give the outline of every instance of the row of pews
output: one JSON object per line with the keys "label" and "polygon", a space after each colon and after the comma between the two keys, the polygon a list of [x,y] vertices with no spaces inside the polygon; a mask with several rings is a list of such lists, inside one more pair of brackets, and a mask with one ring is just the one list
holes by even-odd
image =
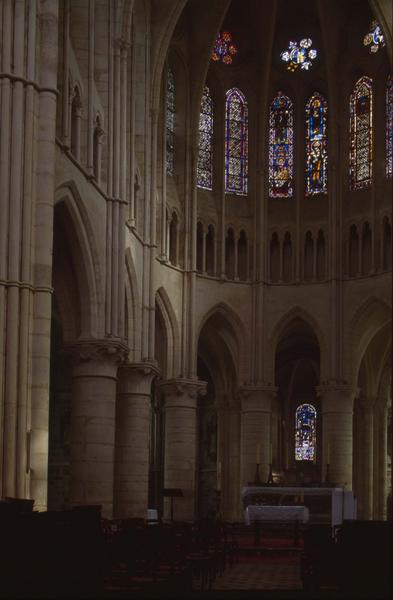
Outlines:
{"label": "row of pews", "polygon": [[34,512],[31,506],[13,502],[0,501],[0,526],[3,554],[0,576],[0,598],[119,598],[131,595],[138,597],[151,593],[172,597],[184,597],[193,590],[209,590],[217,576],[221,575],[227,566],[238,560],[239,550],[235,536],[230,525],[217,521],[197,521],[193,523],[176,522],[151,524],[143,519],[128,519],[110,520],[101,518],[100,506],[76,507],[70,510],[47,512]]}
{"label": "row of pews", "polygon": [[337,528],[332,536],[331,526],[323,524],[312,524],[303,533],[303,550],[301,554],[301,577],[304,590],[316,598],[319,593],[330,590],[332,598],[385,600],[392,597],[391,575],[392,555],[392,546],[391,523],[386,521],[368,521],[346,520]]}

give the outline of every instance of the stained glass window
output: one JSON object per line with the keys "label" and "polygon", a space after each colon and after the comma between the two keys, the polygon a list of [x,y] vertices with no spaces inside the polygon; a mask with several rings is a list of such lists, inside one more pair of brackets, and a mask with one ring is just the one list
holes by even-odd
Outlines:
{"label": "stained glass window", "polygon": [[320,94],[314,93],[306,104],[306,195],[312,195],[322,193],[326,193],[327,189],[327,102]]}
{"label": "stained glass window", "polygon": [[209,89],[206,85],[203,91],[201,102],[199,122],[199,140],[198,151],[197,174],[197,185],[199,187],[211,190],[213,181],[213,104]]}
{"label": "stained glass window", "polygon": [[393,170],[393,80],[391,75],[388,78],[386,90],[386,176],[391,178]]}
{"label": "stained glass window", "polygon": [[232,36],[229,32],[225,31],[221,32],[216,39],[211,58],[214,61],[221,61],[225,64],[231,64],[234,56],[237,52],[237,46],[233,41]]}
{"label": "stained glass window", "polygon": [[269,193],[271,197],[292,197],[293,193],[293,106],[291,100],[283,94],[279,92],[273,101],[270,108],[269,131]]}
{"label": "stained glass window", "polygon": [[350,102],[350,175],[351,189],[359,189],[365,187],[371,183],[372,175],[372,80],[368,77],[364,76],[358,80],[351,95]]}
{"label": "stained glass window", "polygon": [[247,194],[248,176],[248,112],[247,103],[242,93],[237,88],[233,88],[227,91],[226,98],[225,144],[225,191],[229,193],[242,194]]}
{"label": "stained glass window", "polygon": [[316,423],[317,413],[314,406],[310,404],[302,404],[296,409],[295,420],[295,459],[300,461],[305,460],[313,461],[316,456]]}
{"label": "stained glass window", "polygon": [[287,63],[287,69],[293,73],[299,65],[302,70],[308,70],[311,65],[313,60],[317,57],[317,50],[311,47],[313,41],[309,38],[304,38],[299,43],[292,41],[289,42],[289,48],[280,54],[282,60]]}
{"label": "stained glass window", "polygon": [[374,53],[378,51],[378,49],[385,46],[385,42],[383,34],[379,24],[376,20],[373,20],[370,25],[369,31],[364,38],[363,41],[364,46],[370,46],[370,52]]}
{"label": "stained glass window", "polygon": [[174,175],[174,137],[175,115],[175,80],[173,72],[169,67],[167,74],[166,104],[166,170],[167,174]]}

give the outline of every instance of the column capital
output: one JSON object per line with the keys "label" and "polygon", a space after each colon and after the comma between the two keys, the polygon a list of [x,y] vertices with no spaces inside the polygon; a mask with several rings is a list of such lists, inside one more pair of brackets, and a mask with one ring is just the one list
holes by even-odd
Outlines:
{"label": "column capital", "polygon": [[[74,368],[84,371],[86,371],[87,376],[92,368],[95,374],[99,374],[106,375],[105,367],[116,368],[125,361],[129,350],[126,344],[117,339],[106,338],[104,339],[92,339],[80,340],[74,344],[68,346],[66,350],[71,355]],[[97,373],[97,367],[99,364],[99,373]]]}
{"label": "column capital", "polygon": [[188,396],[189,398],[196,399],[200,395],[205,395],[207,391],[207,383],[197,379],[178,378],[176,379],[164,380],[158,385],[165,396],[180,397]]}
{"label": "column capital", "polygon": [[156,362],[145,361],[147,362],[129,363],[121,364],[118,371],[119,385],[119,394],[134,394],[151,395],[151,385],[154,378],[160,374],[160,371]]}
{"label": "column capital", "polygon": [[269,382],[262,382],[254,385],[248,384],[241,387],[237,390],[237,396],[241,403],[242,411],[271,411],[271,402],[277,394],[278,388]]}
{"label": "column capital", "polygon": [[355,398],[359,397],[360,392],[360,388],[354,386],[345,381],[333,380],[328,380],[315,388],[317,395],[322,401],[322,412],[352,412]]}

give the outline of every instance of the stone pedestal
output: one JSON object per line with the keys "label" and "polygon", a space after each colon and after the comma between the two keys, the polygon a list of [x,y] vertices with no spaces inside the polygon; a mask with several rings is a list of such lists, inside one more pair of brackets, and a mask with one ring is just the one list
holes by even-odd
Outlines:
{"label": "stone pedestal", "polygon": [[271,461],[271,425],[272,403],[275,397],[277,388],[271,385],[267,384],[260,386],[250,386],[244,387],[239,390],[239,396],[241,403],[241,433],[240,480],[242,486],[254,481],[256,470],[256,463],[260,462],[259,471],[262,485],[266,483],[269,475],[269,465]]}
{"label": "stone pedestal", "polygon": [[153,378],[158,372],[157,366],[147,363],[125,365],[120,368],[118,374],[118,386],[116,420],[114,510],[115,518],[138,517],[146,518],[148,504],[149,452],[151,415],[151,386]]}
{"label": "stone pedestal", "polygon": [[[165,459],[164,488],[180,488],[183,493],[183,498],[174,498],[174,510],[175,520],[194,520],[195,514],[196,453],[197,449],[197,406],[198,394],[206,394],[206,383],[201,381],[180,378],[161,382],[161,389],[165,398]],[[170,501],[166,498],[164,508],[164,518],[170,518]]]}
{"label": "stone pedestal", "polygon": [[72,389],[71,424],[71,505],[102,504],[102,515],[108,518],[112,518],[113,506],[115,425],[117,368],[126,356],[127,348],[119,342],[108,340],[81,341],[71,349],[74,363]]}
{"label": "stone pedestal", "polygon": [[327,385],[322,385],[316,389],[321,399],[323,427],[323,447],[322,456],[324,477],[326,473],[326,466],[329,462],[329,478],[334,484],[347,490],[352,490],[353,441],[353,412],[354,400],[357,394],[357,389],[345,384],[334,383]]}

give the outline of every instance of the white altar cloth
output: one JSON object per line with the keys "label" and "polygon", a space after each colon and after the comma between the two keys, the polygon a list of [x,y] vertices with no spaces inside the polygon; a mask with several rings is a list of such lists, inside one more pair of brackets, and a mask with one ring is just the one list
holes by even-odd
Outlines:
{"label": "white altar cloth", "polygon": [[309,509],[304,506],[289,506],[249,505],[245,510],[245,524],[250,525],[254,520],[270,521],[293,522],[297,520],[300,522],[305,523],[309,521]]}

